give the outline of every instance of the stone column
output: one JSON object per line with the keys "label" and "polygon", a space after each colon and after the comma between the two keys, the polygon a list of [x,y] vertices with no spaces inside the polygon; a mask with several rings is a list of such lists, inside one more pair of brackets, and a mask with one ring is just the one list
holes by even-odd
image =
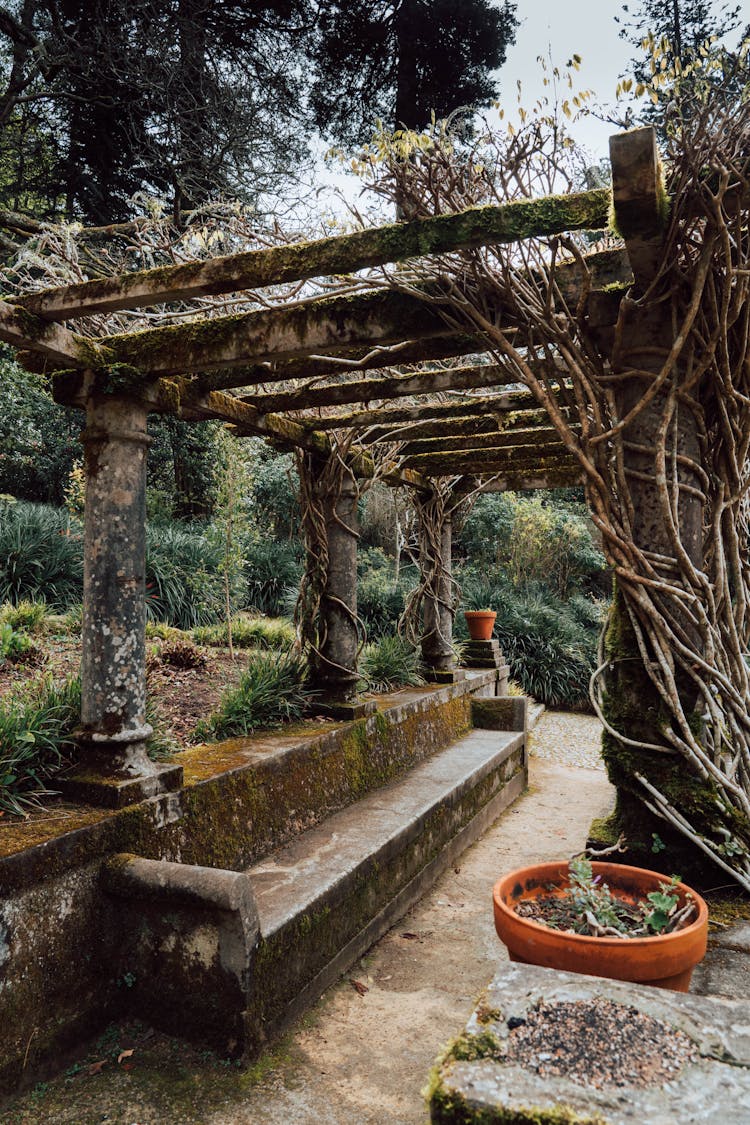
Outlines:
{"label": "stone column", "polygon": [[358,510],[358,488],[353,473],[348,470],[344,473],[339,492],[323,489],[318,494],[326,529],[328,557],[328,572],[321,599],[317,635],[318,650],[313,659],[314,687],[321,693],[314,706],[336,717],[357,718],[374,709],[357,699],[357,658],[360,640],[357,623],[357,545],[359,534]]}
{"label": "stone column", "polygon": [[157,765],[148,758],[145,745],[153,730],[145,719],[146,690],[145,655],[145,550],[147,423],[148,408],[144,403],[113,395],[100,394],[89,397],[86,404],[87,425],[82,437],[85,450],[86,493],[84,523],[84,597],[81,674],[82,704],[79,740],[83,769],[65,782],[66,793],[97,803],[117,807],[181,784],[181,767]]}

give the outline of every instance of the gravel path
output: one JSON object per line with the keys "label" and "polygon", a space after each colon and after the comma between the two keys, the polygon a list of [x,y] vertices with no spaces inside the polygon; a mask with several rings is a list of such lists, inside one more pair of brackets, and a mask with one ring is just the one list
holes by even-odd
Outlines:
{"label": "gravel path", "polygon": [[[590,821],[610,810],[614,794],[595,757],[595,725],[588,716],[546,714],[535,738],[529,789],[402,920],[319,1001],[301,1023],[248,1071],[237,1071],[161,1035],[139,1045],[118,1067],[116,1035],[60,1078],[37,1089],[0,1117],[4,1125],[301,1125],[424,1125],[426,1114],[420,1092],[439,1049],[464,1026],[479,994],[508,955],[494,932],[490,889],[500,874],[517,866],[567,857],[583,847]],[[559,764],[560,757],[576,761],[584,751],[596,770]],[[544,760],[553,752],[559,761]]]}
{"label": "gravel path", "polygon": [[541,717],[530,736],[530,755],[546,761],[582,768],[604,770],[604,765],[601,759],[601,742],[602,724],[595,716],[548,710]]}

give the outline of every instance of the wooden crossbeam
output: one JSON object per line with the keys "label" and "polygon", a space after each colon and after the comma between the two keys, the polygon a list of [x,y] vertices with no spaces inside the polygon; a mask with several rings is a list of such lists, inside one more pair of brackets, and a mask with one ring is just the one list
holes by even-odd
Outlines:
{"label": "wooden crossbeam", "polygon": [[457,434],[448,432],[439,437],[419,439],[407,442],[400,451],[403,457],[433,453],[445,458],[451,457],[454,452],[470,450],[479,450],[500,451],[519,446],[532,445],[544,446],[559,441],[557,431],[551,425],[513,430],[498,431],[484,434]]}
{"label": "wooden crossbeam", "polygon": [[362,269],[421,256],[451,252],[492,243],[508,243],[535,235],[546,236],[579,229],[596,230],[607,226],[611,194],[605,188],[586,192],[470,209],[463,212],[379,227],[311,242],[301,242],[202,261],[164,267],[47,290],[24,298],[25,307],[48,319],[65,320],[101,312],[146,306],[203,296],[237,292],[316,277],[350,274]]}
{"label": "wooden crossbeam", "polygon": [[529,391],[508,391],[499,395],[481,395],[456,401],[429,402],[403,406],[385,407],[368,411],[341,413],[312,418],[301,416],[298,420],[311,427],[322,431],[341,428],[368,429],[381,426],[400,425],[406,422],[433,419],[466,418],[473,416],[490,416],[497,412],[504,413],[527,407],[536,403]]}
{"label": "wooden crossbeam", "polygon": [[261,361],[271,357],[286,358],[320,352],[335,354],[338,349],[366,343],[389,344],[417,336],[424,338],[449,335],[451,331],[433,306],[413,297],[385,289],[329,298],[271,310],[210,319],[103,338],[101,343],[111,351],[116,361],[133,366],[152,376],[171,375]]}
{"label": "wooden crossbeam", "polygon": [[[194,391],[191,395],[186,387],[186,395],[182,402],[183,410],[195,419],[214,418],[231,424],[237,437],[261,437],[271,440],[276,446],[286,448],[298,447],[326,458],[333,450],[328,436],[304,429],[292,420],[280,415],[261,415],[250,405],[229,394],[214,391],[201,395]],[[379,479],[396,486],[406,486],[429,493],[431,485],[418,473],[395,463],[384,470],[377,470]],[[355,472],[363,478],[373,478],[377,472],[371,457],[363,451],[351,451],[350,462]]]}
{"label": "wooden crossbeam", "polygon": [[[395,344],[413,340],[450,337],[452,333],[433,304],[404,294],[384,289],[308,301],[267,311],[200,319],[184,324],[100,338],[95,346],[107,354],[107,363],[123,363],[143,371],[145,378],[248,366],[268,361],[327,353],[333,355],[362,347]],[[624,251],[592,255],[587,259],[592,285],[631,272]],[[559,265],[556,275],[559,290],[569,289],[568,301],[575,303],[580,289],[580,267],[575,261]],[[247,384],[244,370],[239,378],[211,384],[201,378],[205,389]],[[486,340],[477,335],[468,351],[486,351]],[[44,345],[28,337],[23,344],[33,350],[44,351]],[[81,358],[74,366],[89,366],[88,359]]]}
{"label": "wooden crossbeam", "polygon": [[[485,344],[478,345],[475,338],[467,335],[458,334],[428,339],[400,341],[395,349],[370,343],[364,346],[337,348],[336,353],[340,366],[330,357],[310,355],[199,373],[194,377],[204,390],[242,388],[301,379],[320,378],[331,379],[345,372],[381,369],[399,365],[448,359],[477,353],[477,348],[484,350]],[[269,411],[296,409],[300,407],[283,403],[276,404],[261,404],[260,408]],[[332,402],[347,401],[333,397]],[[351,384],[335,384],[343,388]],[[255,398],[249,391],[248,397]]]}
{"label": "wooden crossbeam", "polygon": [[540,444],[529,444],[507,449],[483,450],[472,449],[453,452],[448,455],[441,453],[418,454],[403,458],[403,465],[428,475],[434,475],[436,471],[446,468],[455,473],[473,474],[496,471],[502,468],[510,469],[520,466],[528,467],[536,465],[544,467],[546,462],[570,459],[570,455],[558,439],[551,442]]}
{"label": "wooden crossbeam", "polygon": [[379,377],[281,392],[243,395],[244,401],[250,402],[262,411],[283,411],[320,408],[333,405],[395,399],[437,393],[450,390],[478,389],[506,385],[510,382],[506,368],[496,364],[483,364],[452,367],[413,373]]}
{"label": "wooden crossbeam", "polygon": [[525,491],[529,490],[569,488],[584,483],[584,476],[580,468],[571,464],[537,470],[502,472],[480,486],[480,491],[485,492]]}
{"label": "wooden crossbeam", "polygon": [[72,333],[62,326],[42,320],[16,304],[0,301],[0,340],[20,349],[31,348],[46,361],[60,367],[84,367],[108,362],[98,343]]}

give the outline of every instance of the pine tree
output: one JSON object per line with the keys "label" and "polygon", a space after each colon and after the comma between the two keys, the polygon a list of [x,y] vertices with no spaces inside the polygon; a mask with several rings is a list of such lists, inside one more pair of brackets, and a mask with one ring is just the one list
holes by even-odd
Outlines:
{"label": "pine tree", "polygon": [[514,42],[517,24],[515,4],[505,0],[498,5],[485,0],[333,0],[325,0],[320,6],[319,32],[315,48],[316,77],[310,97],[315,124],[325,134],[344,144],[365,142],[372,134],[377,120],[392,128],[420,129],[429,123],[432,114],[442,119],[461,106],[476,108],[488,104],[497,92],[497,81],[493,73],[505,60],[507,47]]}

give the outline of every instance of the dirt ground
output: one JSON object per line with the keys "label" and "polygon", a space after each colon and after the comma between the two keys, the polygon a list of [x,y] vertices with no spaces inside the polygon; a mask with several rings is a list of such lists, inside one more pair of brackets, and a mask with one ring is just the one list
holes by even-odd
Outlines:
{"label": "dirt ground", "polygon": [[501,873],[523,864],[566,857],[582,848],[591,819],[609,810],[613,793],[602,770],[578,768],[531,757],[531,788],[435,886],[311,1011],[276,1047],[246,1072],[139,1028],[113,1028],[88,1054],[55,1081],[37,1086],[0,1119],[13,1125],[287,1125],[424,1125],[426,1114],[420,1092],[440,1046],[460,1031],[478,996],[507,954],[494,933],[490,888]]}

